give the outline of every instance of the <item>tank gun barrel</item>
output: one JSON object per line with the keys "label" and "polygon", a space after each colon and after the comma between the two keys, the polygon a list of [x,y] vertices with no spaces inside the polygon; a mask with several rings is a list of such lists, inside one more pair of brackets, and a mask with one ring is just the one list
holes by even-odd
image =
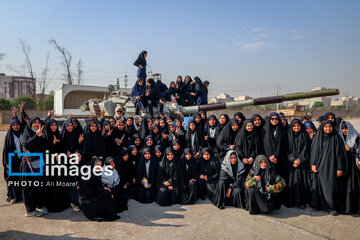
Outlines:
{"label": "tank gun barrel", "polygon": [[275,96],[263,97],[246,100],[241,101],[221,103],[209,104],[197,106],[191,106],[183,107],[183,114],[191,114],[196,113],[200,111],[209,111],[213,110],[232,109],[247,106],[258,105],[262,105],[276,103],[280,103],[286,101],[298,100],[303,99],[313,98],[327,96],[339,95],[340,92],[339,89],[327,89],[323,90],[318,90],[307,92],[303,92],[293,93]]}

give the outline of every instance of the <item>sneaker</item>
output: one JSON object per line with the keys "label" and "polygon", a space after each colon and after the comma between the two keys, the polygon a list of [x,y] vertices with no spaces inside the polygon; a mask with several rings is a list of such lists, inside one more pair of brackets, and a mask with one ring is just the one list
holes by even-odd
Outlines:
{"label": "sneaker", "polygon": [[41,212],[45,215],[47,215],[49,213],[47,208],[45,207],[40,208],[42,209],[37,208],[36,210]]}
{"label": "sneaker", "polygon": [[338,214],[338,212],[334,210],[332,210],[331,212],[330,210],[330,215],[333,216],[337,216]]}
{"label": "sneaker", "polygon": [[12,199],[12,201],[11,199],[9,203],[11,204],[11,205],[16,203],[17,202],[16,199]]}
{"label": "sneaker", "polygon": [[80,207],[74,204],[75,203],[70,203],[71,206],[74,212],[80,211]]}
{"label": "sneaker", "polygon": [[25,217],[40,217],[44,215],[43,212],[41,212],[36,210],[32,212],[27,212],[25,213]]}

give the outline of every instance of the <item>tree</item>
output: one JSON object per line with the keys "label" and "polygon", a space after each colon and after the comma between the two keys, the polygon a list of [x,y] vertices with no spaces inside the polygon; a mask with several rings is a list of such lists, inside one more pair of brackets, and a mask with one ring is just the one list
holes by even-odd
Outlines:
{"label": "tree", "polygon": [[11,104],[9,100],[8,99],[0,98],[0,110],[10,110],[11,106]]}
{"label": "tree", "polygon": [[53,92],[50,92],[48,96],[45,99],[40,106],[39,110],[50,110],[54,109],[54,97]]}
{"label": "tree", "polygon": [[72,80],[71,64],[72,60],[72,56],[70,52],[66,49],[63,47],[59,46],[55,39],[50,39],[49,42],[50,45],[53,45],[54,48],[60,52],[62,59],[62,63],[65,69],[65,73],[64,76],[67,83],[71,85],[73,83]]}
{"label": "tree", "polygon": [[317,109],[323,107],[324,107],[324,103],[320,102],[321,101],[318,101],[314,102],[314,103],[311,108],[312,109]]}
{"label": "tree", "polygon": [[21,96],[17,98],[14,102],[14,106],[18,106],[23,102],[27,103],[26,104],[26,109],[31,110],[37,109],[36,108],[36,102],[31,98],[33,97],[27,96]]}
{"label": "tree", "polygon": [[32,61],[31,63],[30,54],[31,48],[29,44],[28,44],[24,41],[20,39],[19,42],[20,44],[20,48],[23,53],[25,57],[25,61],[24,72],[22,73],[18,70],[9,66],[7,67],[9,68],[13,71],[14,71],[19,75],[23,77],[29,76],[34,79],[39,88],[40,95],[37,99],[36,88],[36,86],[32,86],[32,83],[28,82],[26,83],[29,94],[35,103],[37,107],[41,104],[45,96],[45,92],[49,85],[52,79],[48,79],[48,70],[49,52],[48,55],[47,53],[45,66],[41,72],[39,77],[37,77],[37,76],[33,70]]}
{"label": "tree", "polygon": [[80,58],[77,65],[77,73],[76,78],[77,76],[78,85],[82,84],[81,83],[83,71],[82,69],[83,65],[82,59]]}

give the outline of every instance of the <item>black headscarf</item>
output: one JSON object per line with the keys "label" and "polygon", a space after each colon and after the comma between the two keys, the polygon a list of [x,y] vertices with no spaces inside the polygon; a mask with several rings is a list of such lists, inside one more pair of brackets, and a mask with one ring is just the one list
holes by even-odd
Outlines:
{"label": "black headscarf", "polygon": [[238,133],[235,139],[235,143],[236,147],[235,149],[238,155],[241,160],[245,158],[251,158],[255,159],[256,155],[256,140],[255,136],[254,129],[250,132],[246,131],[246,126],[249,122],[253,123],[251,119],[246,119],[243,123],[241,128]]}
{"label": "black headscarf", "polygon": [[[204,144],[204,139],[203,135],[201,131],[196,124],[197,123],[193,120],[189,120],[189,125],[185,135],[186,147],[188,148],[192,148],[191,139],[192,134],[194,134],[194,149],[191,149],[195,152],[199,152]],[[195,129],[193,130],[190,129],[190,124],[193,123],[195,124]]]}
{"label": "black headscarf", "polygon": [[[137,167],[136,178],[137,183],[140,184],[141,184],[141,182],[144,177],[148,179],[148,183],[153,185],[156,184],[158,172],[159,165],[158,163],[153,156],[152,150],[148,148],[145,148],[142,152],[139,163]],[[147,160],[148,159],[145,159],[144,155],[147,151],[148,152],[151,154],[151,158]],[[150,162],[149,172],[147,175],[146,169],[146,165],[145,165],[149,160]]]}
{"label": "black headscarf", "polygon": [[[180,180],[179,176],[180,172],[179,160],[173,152],[173,151],[170,147],[165,150],[159,170],[157,187],[158,186],[159,188],[164,181],[168,181],[172,186],[176,187],[180,187]],[[174,157],[171,161],[167,159],[167,154],[171,152],[174,154]]]}
{"label": "black headscarf", "polygon": [[239,125],[238,120],[234,118],[232,119],[231,119],[223,129],[217,139],[217,145],[220,151],[221,151],[220,156],[221,160],[224,157],[227,151],[229,146],[235,144],[235,139],[238,132],[240,128],[240,125],[237,131],[233,131],[231,127],[235,124]]}
{"label": "black headscarf", "polygon": [[[91,121],[89,125],[89,131],[84,133],[83,149],[84,155],[84,161],[90,161],[94,155],[95,156],[99,157],[101,156],[105,157],[105,146],[103,137],[102,137],[100,131],[99,133],[97,122],[93,121]],[[97,128],[95,132],[92,132],[90,128],[92,124],[96,124]]]}
{"label": "black headscarf", "polygon": [[146,59],[144,55],[147,54],[147,51],[142,51],[138,56],[138,57],[134,63],[135,67],[136,66],[142,65],[144,68],[147,64]]}
{"label": "black headscarf", "polygon": [[[309,160],[310,148],[310,139],[307,133],[305,132],[301,122],[299,119],[293,119],[290,124],[290,126],[288,134],[289,147],[288,148],[288,158],[290,162],[292,162],[298,158],[301,162],[305,162]],[[301,130],[297,133],[293,131],[293,126],[297,123],[301,126]]]}
{"label": "black headscarf", "polygon": [[[203,148],[201,152],[200,157],[198,161],[198,174],[202,175],[200,174],[206,175],[209,183],[215,183],[218,181],[221,167],[219,162],[215,157],[212,150],[208,148]],[[203,155],[206,151],[207,152],[211,155],[209,160],[204,160]]]}
{"label": "black headscarf", "polygon": [[70,153],[74,153],[78,147],[79,144],[78,143],[79,136],[74,127],[72,132],[68,132],[67,129],[68,124],[73,122],[71,120],[67,120],[63,126],[61,137],[61,140],[63,145],[63,149],[66,154],[69,150]]}
{"label": "black headscarf", "polygon": [[[277,158],[281,155],[282,139],[282,133],[281,122],[279,116],[277,113],[272,113],[269,118],[266,119],[266,121],[265,125],[263,129],[263,141],[265,154],[268,156],[272,156],[273,155]],[[270,119],[274,116],[278,116],[279,120],[277,125],[272,125]],[[274,136],[275,131],[276,135]]]}

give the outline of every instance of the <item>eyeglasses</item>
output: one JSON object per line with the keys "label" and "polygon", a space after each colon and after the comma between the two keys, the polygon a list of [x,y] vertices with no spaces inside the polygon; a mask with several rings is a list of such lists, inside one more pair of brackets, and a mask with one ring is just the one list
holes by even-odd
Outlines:
{"label": "eyeglasses", "polygon": [[271,118],[271,121],[278,121],[280,119],[276,118]]}
{"label": "eyeglasses", "polygon": [[119,112],[124,112],[122,111],[116,111]]}

